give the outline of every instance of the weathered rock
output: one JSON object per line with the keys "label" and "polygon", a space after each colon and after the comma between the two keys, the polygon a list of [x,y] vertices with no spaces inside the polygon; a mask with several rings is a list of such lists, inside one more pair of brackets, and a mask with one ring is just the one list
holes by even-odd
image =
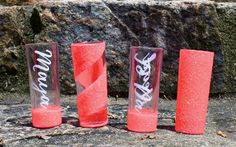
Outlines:
{"label": "weathered rock", "polygon": [[212,1],[219,2],[236,2],[236,0],[214,0]]}
{"label": "weathered rock", "polygon": [[[127,94],[128,90],[129,52],[129,46],[134,45],[157,46],[165,49],[161,86],[161,93],[171,95],[176,93],[178,58],[179,49],[184,48],[202,49],[215,52],[215,59],[213,79],[211,93],[215,93],[236,92],[232,85],[235,81],[235,71],[231,71],[232,67],[228,63],[235,60],[229,58],[230,54],[222,54],[227,50],[228,53],[236,53],[232,45],[225,49],[224,37],[221,37],[219,31],[224,27],[218,27],[224,25],[228,20],[223,21],[219,16],[224,16],[224,4],[220,8],[213,2],[193,2],[171,1],[150,1],[146,2],[141,0],[136,1],[94,0],[78,2],[72,0],[61,2],[41,2],[35,5],[15,6],[8,7],[4,6],[0,6],[0,22],[1,24],[0,29],[1,51],[0,56],[1,80],[3,81],[0,85],[4,91],[16,90],[21,91],[25,91],[28,85],[27,78],[23,47],[24,43],[52,41],[59,42],[60,62],[60,84],[62,92],[67,94],[71,93],[75,93],[75,86],[73,78],[73,71],[71,59],[70,44],[74,42],[104,40],[108,43],[106,53],[108,70],[109,94]],[[236,22],[231,22],[228,27],[233,27]],[[236,7],[228,7],[228,12]],[[226,31],[224,35],[229,35]],[[231,61],[225,61],[226,59]]]}
{"label": "weathered rock", "polygon": [[0,0],[0,4],[3,5],[10,5],[8,6],[13,5],[18,5],[29,4],[33,4],[39,1],[47,1],[45,0]]}
{"label": "weathered rock", "polygon": [[178,56],[180,48],[187,48],[209,50],[215,52],[215,65],[214,70],[212,92],[215,93],[222,92],[221,90],[223,86],[223,58],[221,45],[217,25],[217,14],[214,5],[211,3],[187,3],[177,2],[173,3],[172,2],[168,3],[158,3],[154,5],[137,4],[136,6],[131,5],[119,5],[111,3],[108,4],[111,9],[138,37],[142,45],[151,46],[158,46],[166,49],[166,53],[164,57],[162,79],[161,91],[168,94],[176,92],[177,77],[178,63]]}
{"label": "weathered rock", "polygon": [[23,43],[23,33],[21,29],[22,24],[21,23],[25,21],[24,13],[20,7],[9,8],[0,6],[0,75],[1,73],[0,80],[0,86],[1,91],[16,91],[14,90],[21,91],[21,90],[25,91],[26,89],[27,82],[25,66],[24,51],[22,47],[21,46]]}
{"label": "weathered rock", "polygon": [[235,93],[236,85],[236,42],[235,44],[236,38],[236,3],[226,3],[228,4],[223,3],[219,3],[218,5],[217,3],[217,11],[219,19],[219,29],[220,35],[222,42],[222,46],[224,57],[224,83],[226,83],[228,84],[225,84],[224,91]]}

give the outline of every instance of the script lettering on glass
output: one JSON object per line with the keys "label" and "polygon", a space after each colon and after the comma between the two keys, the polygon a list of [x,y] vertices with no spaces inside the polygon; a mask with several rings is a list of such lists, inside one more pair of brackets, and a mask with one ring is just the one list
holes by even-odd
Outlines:
{"label": "script lettering on glass", "polygon": [[138,59],[138,53],[135,54],[135,59],[137,62],[136,71],[138,75],[142,82],[138,83],[134,83],[135,89],[136,102],[135,103],[135,109],[142,109],[143,105],[152,99],[152,93],[153,89],[150,84],[149,80],[151,75],[151,63],[156,57],[156,53],[150,54],[151,53],[147,53],[145,57],[142,59]]}
{"label": "script lettering on glass", "polygon": [[38,60],[38,64],[34,65],[33,67],[33,71],[36,71],[37,68],[39,70],[38,74],[38,78],[37,81],[38,85],[33,82],[32,85],[33,85],[33,89],[41,94],[40,98],[41,100],[40,105],[43,107],[45,107],[49,105],[49,98],[47,96],[47,86],[48,88],[47,81],[47,73],[50,69],[51,62],[50,58],[52,57],[52,52],[48,50],[44,53],[40,51],[36,50],[35,50],[34,54],[38,55],[37,62]]}

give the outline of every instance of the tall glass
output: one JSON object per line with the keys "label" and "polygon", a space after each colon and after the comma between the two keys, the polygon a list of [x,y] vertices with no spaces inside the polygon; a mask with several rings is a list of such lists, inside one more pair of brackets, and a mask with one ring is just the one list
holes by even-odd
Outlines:
{"label": "tall glass", "polygon": [[106,71],[105,50],[105,42],[101,41],[102,42],[89,42],[75,43],[71,45],[72,53],[72,57],[74,69],[74,76],[76,84],[77,90],[77,105],[80,123],[81,127],[100,127],[105,125],[108,123],[107,110],[107,75]]}
{"label": "tall glass", "polygon": [[58,74],[58,56],[57,43],[53,42],[51,43],[41,43],[29,44],[25,45],[26,50],[25,50],[27,61],[29,77],[30,93],[32,104],[32,126],[39,128],[48,128],[56,126],[61,124],[62,120],[61,113],[61,109],[59,101],[59,97]]}
{"label": "tall glass", "polygon": [[152,132],[156,131],[157,125],[157,117],[158,113],[157,108],[159,93],[160,77],[163,55],[163,49],[159,48],[141,47],[131,47],[130,56],[130,75],[129,98],[129,108],[127,118],[127,125],[129,130],[137,132]]}

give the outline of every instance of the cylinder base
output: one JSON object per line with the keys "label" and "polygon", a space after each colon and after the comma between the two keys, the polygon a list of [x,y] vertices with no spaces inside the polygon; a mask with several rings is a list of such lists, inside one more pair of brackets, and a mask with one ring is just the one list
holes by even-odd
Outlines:
{"label": "cylinder base", "polygon": [[105,107],[100,110],[101,111],[96,110],[97,112],[92,113],[88,113],[84,114],[80,111],[78,111],[80,123],[81,128],[82,127],[89,128],[93,128],[100,127],[104,126],[108,124],[107,109],[106,107]]}
{"label": "cylinder base", "polygon": [[62,110],[60,106],[52,105],[50,105],[46,107],[47,108],[41,107],[33,108],[32,111],[32,123],[33,127],[40,128],[51,128],[60,125],[62,122],[62,117],[61,110]]}
{"label": "cylinder base", "polygon": [[86,128],[93,128],[102,127],[108,124],[108,120],[101,122],[95,122],[97,123],[92,122],[94,123],[86,122],[80,122],[80,126]]}
{"label": "cylinder base", "polygon": [[157,111],[149,110],[145,109],[139,110],[131,109],[133,110],[128,110],[127,120],[127,124],[128,130],[136,132],[144,133],[147,132],[155,132],[157,129]]}
{"label": "cylinder base", "polygon": [[175,128],[176,132],[187,134],[197,135],[201,135],[205,133],[205,122],[203,119],[201,122],[192,120],[178,120],[177,119]]}

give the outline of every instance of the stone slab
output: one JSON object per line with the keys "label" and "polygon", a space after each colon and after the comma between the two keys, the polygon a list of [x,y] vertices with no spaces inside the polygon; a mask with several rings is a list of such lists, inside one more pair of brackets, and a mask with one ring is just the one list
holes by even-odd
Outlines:
{"label": "stone slab", "polygon": [[[113,98],[109,98],[109,124],[105,127],[94,129],[81,128],[78,123],[75,101],[75,96],[62,96],[63,116],[63,124],[57,128],[39,130],[31,127],[31,117],[29,101],[22,102],[12,105],[3,104],[4,100],[1,99],[0,112],[1,119],[0,120],[0,144],[4,143],[7,146],[43,146],[47,145],[66,146],[72,145],[77,146],[194,146],[223,146],[232,147],[236,146],[236,101],[235,97],[225,97],[210,100],[207,121],[206,133],[203,135],[187,135],[174,132],[175,106],[175,102],[173,99],[172,101],[160,99],[159,102],[159,120],[158,131],[155,133],[135,133],[127,131],[126,126],[127,98],[121,98],[117,99]],[[24,97],[29,100],[28,96],[15,94],[14,97]],[[3,96],[1,93],[1,96],[7,99],[7,95]],[[219,133],[220,130],[223,133]]]}
{"label": "stone slab", "polygon": [[159,1],[153,0],[147,1],[141,0],[137,1],[99,0],[86,0],[80,1],[70,0],[68,1],[53,1],[28,4],[21,6],[0,6],[0,91],[17,92],[23,93],[28,91],[28,78],[23,47],[25,43],[56,41],[59,43],[60,81],[60,85],[62,93],[67,94],[74,94],[76,89],[74,84],[72,63],[71,59],[70,44],[74,42],[103,40],[107,41],[106,59],[107,57],[109,93],[111,95],[127,95],[128,91],[129,51],[130,46],[135,45],[154,46],[163,47],[165,50],[161,83],[161,94],[175,96],[177,87],[177,77],[179,49],[184,48],[200,49],[215,52],[215,60],[211,94],[231,93],[235,93],[236,77],[235,71],[236,64],[234,56],[236,54],[234,41],[235,35],[235,3],[218,3],[211,1]]}

